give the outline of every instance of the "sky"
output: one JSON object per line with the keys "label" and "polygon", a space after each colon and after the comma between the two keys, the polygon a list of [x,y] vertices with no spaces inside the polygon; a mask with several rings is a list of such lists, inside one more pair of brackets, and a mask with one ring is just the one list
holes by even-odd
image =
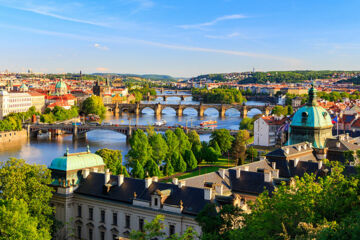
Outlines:
{"label": "sky", "polygon": [[0,71],[24,72],[31,68],[34,72],[57,73],[82,71],[84,73],[103,72],[145,74],[165,74],[177,77],[188,77],[211,73],[251,71],[292,70],[360,70],[360,13],[360,1],[356,0],[214,0],[99,0],[74,1],[64,0],[59,1],[43,0],[0,0]]}

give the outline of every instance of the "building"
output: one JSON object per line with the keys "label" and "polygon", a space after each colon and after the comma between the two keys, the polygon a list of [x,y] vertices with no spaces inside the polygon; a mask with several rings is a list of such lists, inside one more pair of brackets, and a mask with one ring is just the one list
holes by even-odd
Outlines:
{"label": "building", "polygon": [[56,83],[55,90],[55,95],[59,95],[58,96],[64,95],[68,93],[68,89],[66,84],[62,79]]}
{"label": "building", "polygon": [[300,97],[294,97],[296,98],[292,99],[291,104],[293,108],[297,108],[301,106],[302,98]]}
{"label": "building", "polygon": [[254,123],[254,145],[263,146],[275,146],[277,142],[278,132],[281,126],[282,127],[285,123],[286,125],[287,118],[282,116],[265,116],[258,118]]}
{"label": "building", "polygon": [[15,92],[10,93],[4,90],[0,90],[0,119],[2,119],[7,115],[11,113],[13,113],[26,112],[32,105],[31,97],[32,96],[27,93],[19,93]]}
{"label": "building", "polygon": [[28,92],[28,93],[31,97],[31,105],[35,107],[36,111],[40,112],[42,113],[45,109],[45,95],[42,94],[37,92]]}
{"label": "building", "polygon": [[195,220],[195,216],[214,198],[215,194],[212,188],[201,188],[186,186],[184,182],[176,179],[171,183],[159,183],[157,177],[149,178],[143,180],[125,177],[124,175],[112,175],[109,171],[104,169],[105,164],[100,156],[91,153],[89,148],[87,152],[77,153],[71,153],[67,150],[63,157],[55,158],[50,165],[53,181],[52,185],[55,190],[51,203],[55,208],[55,218],[64,223],[71,223],[58,232],[57,239],[64,239],[69,235],[70,229],[74,229],[77,239],[114,239],[118,237],[128,237],[131,230],[142,230],[146,221],[150,221],[160,214],[164,215],[167,237],[176,234],[183,234],[188,227],[192,227],[196,232],[201,233],[201,229]]}
{"label": "building", "polygon": [[329,113],[325,109],[318,105],[317,101],[316,90],[313,85],[309,90],[309,94],[308,101],[305,106],[301,107],[294,115],[293,119],[290,126],[290,138],[289,145],[300,143],[305,141],[312,143],[314,147],[318,148],[322,148],[325,146],[325,142],[328,137],[332,137],[332,130],[333,124]]}

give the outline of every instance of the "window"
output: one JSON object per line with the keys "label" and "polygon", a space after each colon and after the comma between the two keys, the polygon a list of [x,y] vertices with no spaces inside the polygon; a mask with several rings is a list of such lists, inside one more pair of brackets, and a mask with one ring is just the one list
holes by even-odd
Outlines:
{"label": "window", "polygon": [[93,238],[93,230],[91,227],[89,230],[89,240],[92,240]]}
{"label": "window", "polygon": [[89,208],[89,220],[93,220],[93,208]]}
{"label": "window", "polygon": [[143,231],[144,223],[144,219],[140,218],[139,221],[139,230],[142,231]]}
{"label": "window", "polygon": [[158,204],[158,198],[156,196],[154,200],[154,205],[157,206]]}
{"label": "window", "polygon": [[82,209],[81,205],[78,205],[78,217],[81,217],[82,215]]}
{"label": "window", "polygon": [[117,213],[113,213],[113,225],[117,225]]}
{"label": "window", "polygon": [[125,218],[125,228],[131,229],[130,228],[130,215],[126,215]]}
{"label": "window", "polygon": [[101,240],[105,240],[105,232],[101,231],[100,234],[100,238]]}
{"label": "window", "polygon": [[81,226],[78,226],[77,229],[77,233],[78,239],[81,239],[81,229],[82,231]]}
{"label": "window", "polygon": [[171,236],[175,234],[175,226],[174,225],[170,225],[169,228],[169,236]]}
{"label": "window", "polygon": [[101,210],[101,222],[104,223],[105,223],[105,210]]}

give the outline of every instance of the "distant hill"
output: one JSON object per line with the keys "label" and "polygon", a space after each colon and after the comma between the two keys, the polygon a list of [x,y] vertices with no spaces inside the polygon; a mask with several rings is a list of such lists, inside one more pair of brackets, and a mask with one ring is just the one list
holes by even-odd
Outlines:
{"label": "distant hill", "polygon": [[176,81],[180,78],[175,78],[171,76],[167,75],[149,74],[128,74],[110,73],[93,73],[93,75],[104,76],[110,75],[111,76],[116,76],[124,78],[131,77],[135,77],[140,78],[153,80],[170,81]]}
{"label": "distant hill", "polygon": [[279,83],[286,82],[291,83],[300,82],[313,79],[324,79],[344,77],[349,75],[353,76],[359,73],[359,71],[356,72],[352,71],[333,71],[329,70],[319,71],[307,71],[280,71],[258,72],[220,73],[216,74],[211,74],[201,75],[190,79],[195,82],[209,80],[217,82],[224,82],[233,81],[237,82],[241,84],[256,83],[268,83],[266,82],[275,83]]}
{"label": "distant hill", "polygon": [[355,85],[360,85],[360,76],[356,76],[356,77],[350,79],[342,80],[335,82],[338,84],[348,84],[353,83]]}

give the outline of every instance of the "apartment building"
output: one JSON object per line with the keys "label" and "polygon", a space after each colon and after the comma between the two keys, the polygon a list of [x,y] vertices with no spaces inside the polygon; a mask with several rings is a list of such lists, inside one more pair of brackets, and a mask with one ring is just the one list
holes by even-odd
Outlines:
{"label": "apartment building", "polygon": [[32,106],[32,102],[31,95],[27,93],[13,92],[15,93],[11,92],[10,93],[4,90],[0,90],[0,119],[2,119],[7,115],[11,113],[25,112]]}

